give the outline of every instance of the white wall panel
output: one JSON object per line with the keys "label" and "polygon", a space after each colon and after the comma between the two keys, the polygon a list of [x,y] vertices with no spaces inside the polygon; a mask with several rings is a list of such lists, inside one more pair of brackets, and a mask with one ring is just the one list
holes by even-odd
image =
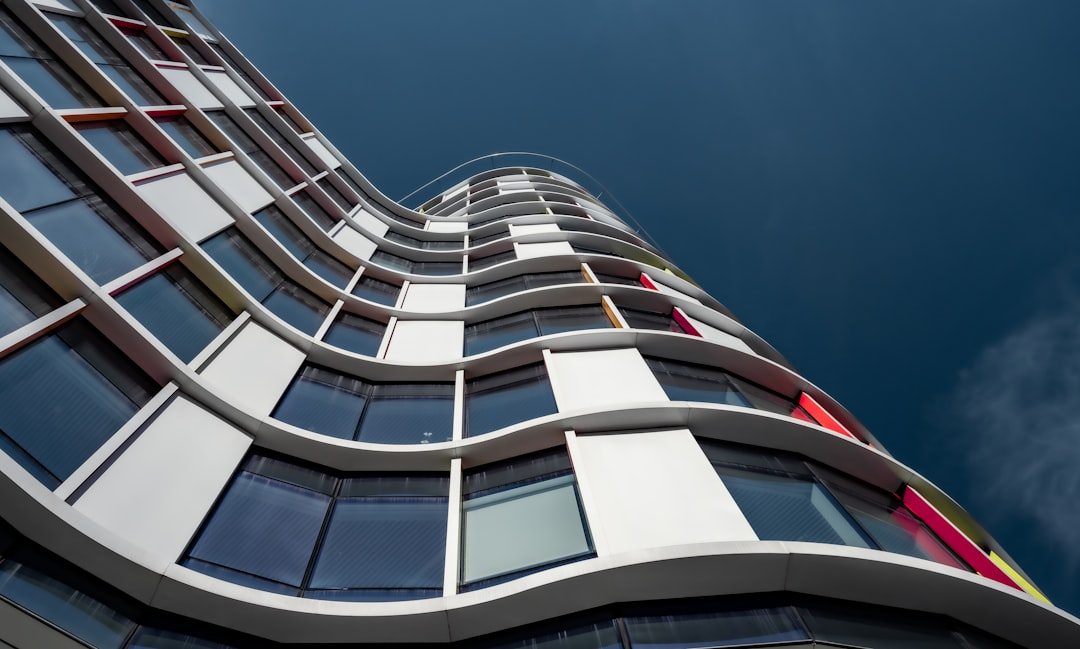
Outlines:
{"label": "white wall panel", "polygon": [[388,360],[400,362],[433,363],[462,358],[464,327],[464,321],[397,321],[384,357]]}
{"label": "white wall panel", "polygon": [[331,169],[335,169],[343,164],[313,135],[308,135],[302,137],[307,144],[326,165]]}
{"label": "white wall panel", "polygon": [[588,520],[599,556],[663,546],[722,541],[754,541],[758,538],[688,429],[618,434],[570,435],[568,441]]}
{"label": "white wall panel", "polygon": [[687,321],[700,333],[703,338],[712,341],[750,353],[754,353],[752,349],[743,341],[737,337],[720,330],[692,317],[687,316]]}
{"label": "white wall panel", "polygon": [[559,242],[535,243],[515,243],[514,245],[518,259],[524,259],[548,256],[568,254],[575,254],[570,244],[565,241],[557,241]]}
{"label": "white wall panel", "polygon": [[136,190],[148,203],[183,234],[193,241],[197,242],[233,223],[233,218],[185,172],[178,172],[167,176],[155,178],[137,185]]}
{"label": "white wall panel", "polygon": [[206,71],[208,79],[224,93],[229,100],[239,107],[252,107],[256,105],[255,101],[230,77],[224,72],[218,72]]}
{"label": "white wall panel", "polygon": [[19,118],[25,118],[29,116],[14,99],[11,98],[2,90],[0,90],[0,120],[4,119]]}
{"label": "white wall panel", "polygon": [[451,222],[435,221],[429,221],[428,231],[440,233],[454,233],[465,232],[468,228],[468,224],[464,222]]}
{"label": "white wall panel", "polygon": [[543,233],[555,233],[561,231],[558,225],[553,223],[547,223],[545,224],[522,224],[524,225],[509,224],[510,236],[516,236]]}
{"label": "white wall panel", "polygon": [[176,87],[192,105],[202,109],[210,109],[223,108],[224,106],[205,85],[186,69],[167,67],[158,67],[164,77]]}
{"label": "white wall panel", "polygon": [[411,284],[408,288],[401,309],[409,311],[432,313],[438,313],[461,310],[465,307],[466,288],[464,284]]}
{"label": "white wall panel", "polygon": [[668,401],[666,394],[655,378],[638,351],[632,348],[599,351],[554,353],[548,355],[546,360],[554,394],[560,412],[567,412],[583,408],[612,406],[651,401]]}
{"label": "white wall panel", "polygon": [[389,229],[388,225],[362,208],[353,213],[351,217],[356,224],[363,229],[379,237],[384,236]]}
{"label": "white wall panel", "polygon": [[159,415],[74,504],[75,508],[105,527],[168,562],[176,561],[253,441],[248,435],[197,405],[183,398],[177,398]]}
{"label": "white wall panel", "polygon": [[341,227],[333,236],[334,240],[338,242],[344,249],[362,259],[369,259],[377,248],[377,244],[373,241],[351,227]]}
{"label": "white wall panel", "polygon": [[235,160],[228,160],[203,167],[206,172],[245,212],[252,213],[264,207],[273,201],[273,197]]}
{"label": "white wall panel", "polygon": [[233,401],[256,416],[268,415],[305,359],[304,353],[255,323],[249,323],[233,338],[201,373],[204,378],[222,393],[224,397]]}

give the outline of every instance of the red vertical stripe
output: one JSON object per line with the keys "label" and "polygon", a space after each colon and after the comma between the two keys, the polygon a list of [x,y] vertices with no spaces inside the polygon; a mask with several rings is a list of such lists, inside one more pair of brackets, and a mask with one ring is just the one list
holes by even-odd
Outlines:
{"label": "red vertical stripe", "polygon": [[854,435],[807,393],[803,392],[799,398],[799,405],[803,407],[816,421],[821,426],[839,434],[858,440],[858,438]]}

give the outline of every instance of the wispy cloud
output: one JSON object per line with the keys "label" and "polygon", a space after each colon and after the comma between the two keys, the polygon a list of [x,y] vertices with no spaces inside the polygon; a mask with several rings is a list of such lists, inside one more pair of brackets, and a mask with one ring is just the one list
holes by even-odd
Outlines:
{"label": "wispy cloud", "polygon": [[965,452],[971,462],[970,473],[980,492],[992,500],[1001,517],[1011,518],[1021,513],[1036,520],[1038,532],[1067,555],[1072,570],[1080,566],[1080,300],[1071,300],[1064,306],[1034,318],[984,350],[971,367],[962,373],[951,403],[971,446]]}

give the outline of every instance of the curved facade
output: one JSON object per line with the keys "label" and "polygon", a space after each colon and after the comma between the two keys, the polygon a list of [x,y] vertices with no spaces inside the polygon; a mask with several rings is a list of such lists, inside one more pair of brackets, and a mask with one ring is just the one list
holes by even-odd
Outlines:
{"label": "curved facade", "polygon": [[447,180],[414,211],[381,195],[194,7],[160,0],[4,0],[0,13],[0,646],[134,648],[413,645],[479,647],[1043,647],[1080,645],[1080,622],[1048,603],[1010,558],[957,503],[889,453],[848,411],[809,381],[601,201],[586,180],[521,162]]}

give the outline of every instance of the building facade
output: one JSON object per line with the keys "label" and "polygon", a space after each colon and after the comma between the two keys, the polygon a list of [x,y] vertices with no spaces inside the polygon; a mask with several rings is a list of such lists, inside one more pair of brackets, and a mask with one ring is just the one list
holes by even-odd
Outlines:
{"label": "building facade", "polygon": [[1,0],[0,16],[0,647],[200,648],[297,646],[624,647],[782,646],[983,648],[1080,646],[1080,622],[1049,603],[1010,558],[956,502],[890,454],[848,411],[803,376],[601,201],[589,177],[518,155],[489,158],[439,179],[416,210],[384,197],[193,6],[167,0]]}

